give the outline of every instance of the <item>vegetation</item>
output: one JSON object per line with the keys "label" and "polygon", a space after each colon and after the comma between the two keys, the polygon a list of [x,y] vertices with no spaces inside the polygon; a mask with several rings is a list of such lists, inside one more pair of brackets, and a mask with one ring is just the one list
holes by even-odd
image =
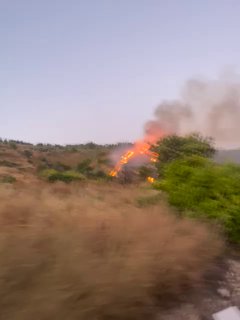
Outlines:
{"label": "vegetation", "polygon": [[63,172],[66,171],[70,171],[71,169],[72,168],[68,165],[62,163],[58,161],[58,162],[52,164],[48,164],[48,166],[57,171]]}
{"label": "vegetation", "polygon": [[16,182],[16,178],[10,175],[2,175],[4,176],[0,176],[0,183],[12,183]]}
{"label": "vegetation", "polygon": [[0,249],[1,254],[0,265],[0,298],[1,317],[5,320],[24,320],[36,317],[40,320],[49,319],[67,320],[112,319],[116,320],[149,319],[160,305],[164,307],[168,301],[178,299],[182,294],[186,295],[191,288],[202,285],[204,274],[212,268],[215,259],[221,252],[221,243],[207,227],[200,223],[174,217],[168,207],[137,208],[134,203],[139,192],[137,188],[127,188],[114,184],[97,186],[93,184],[77,188],[69,184],[37,184],[32,183],[27,187],[19,186],[0,189],[0,222],[1,226]]}
{"label": "vegetation", "polygon": [[91,159],[86,159],[82,161],[77,165],[77,171],[83,174],[88,176],[89,174],[90,176],[93,170],[93,167],[91,165]]}
{"label": "vegetation", "polygon": [[48,180],[49,182],[53,182],[60,181],[68,183],[74,181],[81,181],[85,180],[85,177],[79,173],[74,171],[66,171],[64,172],[58,171],[54,169],[47,169],[42,171],[42,176]]}
{"label": "vegetation", "polygon": [[167,192],[170,204],[176,206],[185,215],[193,217],[210,219],[215,221],[223,227],[230,241],[240,243],[240,166],[234,165],[217,165],[212,161],[202,157],[196,156],[192,156],[179,159],[174,161],[165,167],[163,178],[155,183],[156,188]]}
{"label": "vegetation", "polygon": [[23,151],[23,153],[26,158],[31,159],[33,155],[32,151],[31,151],[27,149]]}
{"label": "vegetation", "polygon": [[185,137],[173,135],[172,136],[168,136],[159,141],[159,143],[154,147],[154,151],[159,154],[157,167],[160,175],[161,175],[164,169],[165,165],[166,165],[177,159],[180,159],[186,156],[196,155],[205,157],[210,158],[214,156],[215,152],[214,144],[212,138],[206,138],[198,134],[193,134]]}
{"label": "vegetation", "polygon": [[149,166],[141,166],[139,169],[139,176],[143,179],[145,180],[147,177],[152,176],[153,172],[153,168]]}
{"label": "vegetation", "polygon": [[18,164],[14,162],[6,160],[0,160],[0,166],[7,167],[18,167]]}
{"label": "vegetation", "polygon": [[[155,171],[152,163],[139,168],[125,166],[116,180],[106,174],[112,168],[107,160],[113,145],[100,146],[93,144],[65,146],[43,144],[35,145],[17,143],[17,149],[13,149],[8,142],[0,141],[0,173],[4,179],[0,185],[0,221],[2,233],[0,244],[1,259],[0,264],[0,302],[1,314],[6,320],[15,319],[21,320],[31,318],[37,314],[40,320],[46,318],[75,320],[96,319],[102,320],[143,319],[149,318],[156,304],[165,306],[166,301],[175,300],[194,286],[200,287],[205,273],[210,270],[221,251],[222,244],[215,224],[222,227],[231,242],[239,243],[240,171],[239,166],[215,164],[211,159],[214,154],[214,146],[212,141],[195,134],[187,137],[166,137],[155,147],[160,160]],[[147,176],[157,176],[158,172],[159,177],[154,184],[155,190],[148,184],[142,183],[139,177],[145,180]],[[78,184],[69,182],[88,181]],[[18,183],[11,185],[15,180],[16,175]]]}
{"label": "vegetation", "polygon": [[9,142],[9,144],[10,148],[15,149],[13,150],[17,149],[17,144],[14,142],[13,141]]}

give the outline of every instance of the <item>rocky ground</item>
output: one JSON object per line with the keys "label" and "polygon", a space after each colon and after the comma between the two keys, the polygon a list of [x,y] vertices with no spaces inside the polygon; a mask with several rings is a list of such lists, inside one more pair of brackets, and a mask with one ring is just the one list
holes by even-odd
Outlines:
{"label": "rocky ground", "polygon": [[159,312],[155,320],[212,320],[212,314],[228,307],[232,306],[236,306],[240,308],[240,257],[236,254],[235,254],[228,257],[226,261],[219,264],[218,269],[215,274],[210,276],[207,285],[203,288],[199,288],[199,292],[195,294],[189,299],[189,297],[183,297],[183,302],[175,308],[169,308],[169,311]]}

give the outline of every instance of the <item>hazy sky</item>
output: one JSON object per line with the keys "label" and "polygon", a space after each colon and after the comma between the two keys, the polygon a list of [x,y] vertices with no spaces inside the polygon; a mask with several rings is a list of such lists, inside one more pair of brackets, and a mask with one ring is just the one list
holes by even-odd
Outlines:
{"label": "hazy sky", "polygon": [[74,0],[0,0],[0,137],[18,139],[33,142],[73,143],[93,141],[99,143],[106,143],[132,140],[141,137],[143,124],[151,117],[156,106],[164,99],[177,97],[182,86],[189,77],[200,75],[211,77],[219,74],[225,67],[232,66],[239,71],[240,59],[240,0]]}

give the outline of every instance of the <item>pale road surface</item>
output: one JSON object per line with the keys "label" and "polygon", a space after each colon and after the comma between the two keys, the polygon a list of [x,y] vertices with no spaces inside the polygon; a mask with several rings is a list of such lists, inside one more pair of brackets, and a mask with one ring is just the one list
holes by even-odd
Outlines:
{"label": "pale road surface", "polygon": [[[154,320],[213,320],[212,315],[213,314],[226,308],[232,306],[236,306],[240,308],[240,258],[229,258],[223,270],[220,266],[219,275],[219,279],[214,280],[214,283],[210,284],[208,289],[199,290],[199,294],[195,297],[191,297],[191,301],[187,301],[183,303],[179,306],[172,309],[168,311],[160,312],[159,313]],[[227,271],[225,271],[227,265]]]}

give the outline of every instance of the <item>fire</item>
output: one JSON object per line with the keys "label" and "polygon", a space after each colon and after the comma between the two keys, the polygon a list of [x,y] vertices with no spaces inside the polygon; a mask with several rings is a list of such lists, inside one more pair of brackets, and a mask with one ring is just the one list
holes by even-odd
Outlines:
{"label": "fire", "polygon": [[147,181],[150,183],[152,183],[156,180],[154,178],[149,176],[148,178],[147,176]]}
{"label": "fire", "polygon": [[[150,159],[151,162],[157,162],[158,154],[150,150],[151,146],[150,144],[144,141],[137,141],[131,149],[126,151],[121,157],[119,161],[116,164],[114,168],[109,174],[109,175],[113,177],[117,177],[123,166],[129,162],[129,160],[137,156],[142,155],[147,155]],[[154,178],[148,176],[147,180],[152,183],[154,182]]]}
{"label": "fire", "polygon": [[[129,161],[131,159],[140,155],[144,155],[148,156],[150,161],[154,163],[157,162],[158,158],[158,154],[152,151],[151,150],[151,146],[164,137],[167,134],[160,127],[158,122],[154,121],[149,121],[145,126],[145,134],[144,139],[135,143],[132,148],[128,150],[122,155],[120,159],[116,164],[114,168],[109,174],[109,175],[113,177],[117,177],[119,172],[120,172],[124,165],[126,165]],[[153,183],[155,179],[152,177],[147,177],[147,181],[151,183]]]}

